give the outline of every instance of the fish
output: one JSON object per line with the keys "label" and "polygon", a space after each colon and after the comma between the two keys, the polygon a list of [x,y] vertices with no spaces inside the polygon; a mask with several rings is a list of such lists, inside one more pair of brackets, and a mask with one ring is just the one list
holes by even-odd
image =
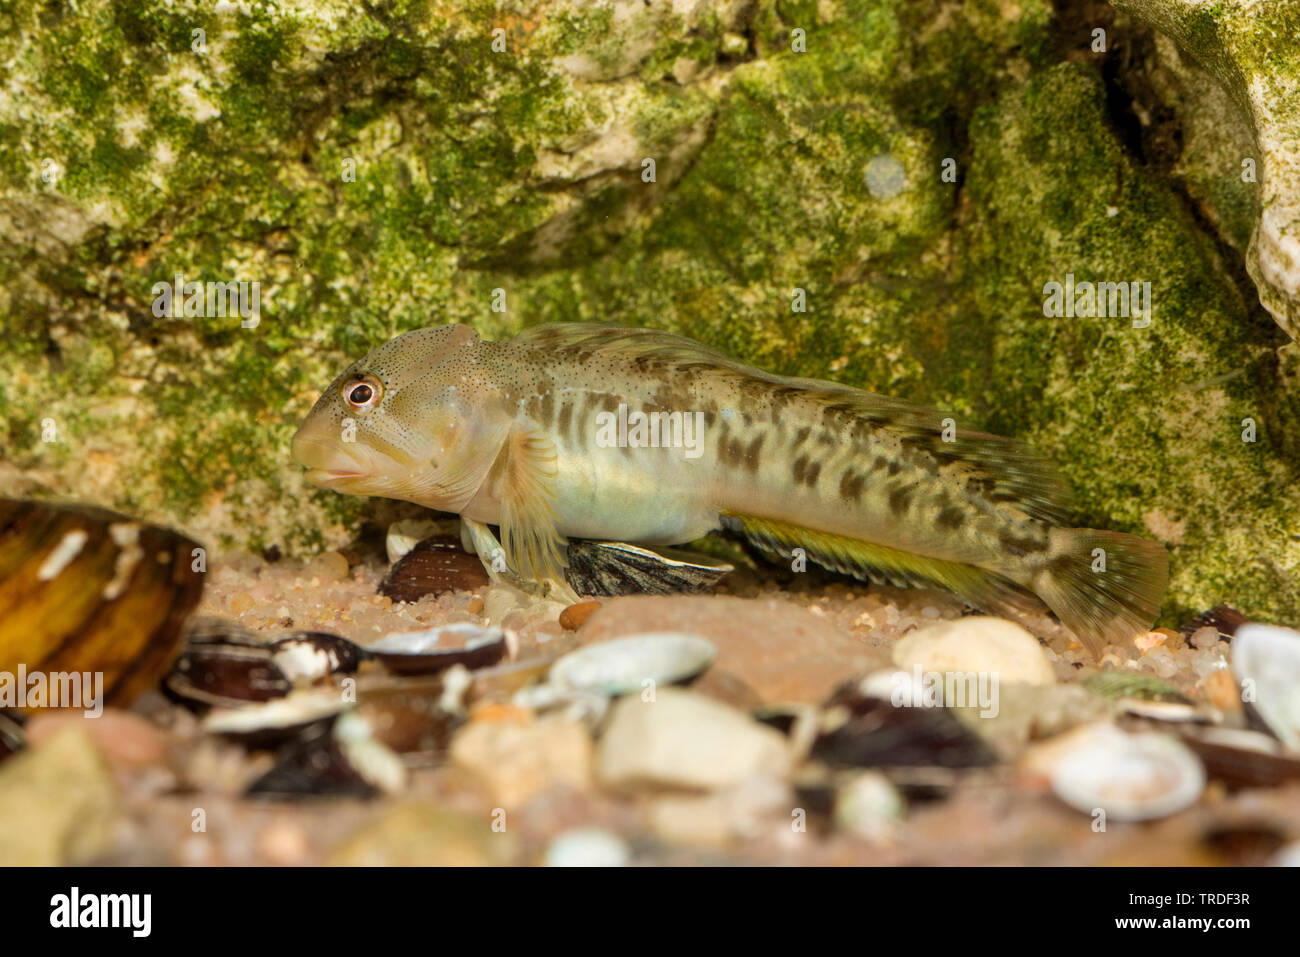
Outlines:
{"label": "fish", "polygon": [[957,426],[955,417],[832,381],[776,375],[746,365],[713,348],[663,331],[574,322],[534,326],[509,339],[484,340],[468,325],[449,325],[406,332],[350,365],[325,389],[292,439],[291,456],[314,485],[345,493],[393,498],[460,515],[466,547],[477,552],[494,580],[527,585],[537,593],[563,595],[568,539],[614,540],[650,546],[688,543],[722,528],[787,561],[801,557],[863,581],[906,586],[939,586],[988,613],[1018,616],[1048,608],[1093,654],[1147,630],[1156,618],[1167,581],[1167,553],[1162,545],[1132,534],[1071,526],[1065,486],[1049,461],[1017,441]]}

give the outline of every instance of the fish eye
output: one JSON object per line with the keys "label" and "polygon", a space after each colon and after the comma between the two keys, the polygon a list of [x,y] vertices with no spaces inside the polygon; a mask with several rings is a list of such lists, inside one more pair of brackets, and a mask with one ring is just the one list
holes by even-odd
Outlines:
{"label": "fish eye", "polygon": [[383,394],[383,388],[380,382],[371,375],[362,375],[352,379],[345,383],[342,389],[342,397],[352,410],[358,412],[368,411],[378,406]]}

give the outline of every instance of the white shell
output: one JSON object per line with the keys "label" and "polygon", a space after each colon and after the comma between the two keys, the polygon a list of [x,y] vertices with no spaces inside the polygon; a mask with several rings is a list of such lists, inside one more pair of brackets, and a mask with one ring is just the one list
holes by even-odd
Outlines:
{"label": "white shell", "polygon": [[716,646],[702,637],[676,632],[649,632],[593,644],[564,655],[553,664],[549,673],[549,682],[560,689],[594,690],[613,695],[642,690],[647,680],[659,685],[671,684],[699,674],[710,665],[716,654]]}
{"label": "white shell", "polygon": [[274,728],[286,728],[310,723],[350,709],[352,705],[344,701],[340,690],[332,688],[293,691],[289,695],[264,702],[233,709],[217,708],[208,713],[202,721],[203,731],[214,734],[247,733]]}
{"label": "white shell", "polygon": [[1053,790],[1062,801],[1085,814],[1093,815],[1100,809],[1110,821],[1138,821],[1158,819],[1181,811],[1197,802],[1205,786],[1206,776],[1201,762],[1189,748],[1176,738],[1160,733],[1128,734],[1111,725],[1099,725],[1081,737],[1057,760],[1051,776]]}
{"label": "white shell", "polygon": [[1300,751],[1300,632],[1280,627],[1250,623],[1238,628],[1231,645],[1231,668],[1239,682],[1253,682],[1254,700],[1250,704],[1280,741],[1292,751]]}
{"label": "white shell", "polygon": [[386,550],[389,562],[394,563],[407,554],[421,541],[439,534],[459,534],[459,522],[418,519],[402,519],[393,523],[388,527],[386,535]]}
{"label": "white shell", "polygon": [[553,840],[546,851],[545,864],[551,867],[619,867],[627,865],[632,855],[626,843],[616,834],[602,828],[591,827],[571,829],[560,834]]}
{"label": "white shell", "polygon": [[[370,644],[363,646],[366,651],[385,654],[403,654],[416,655],[439,654],[451,651],[469,650],[502,640],[503,632],[497,628],[488,628],[469,622],[459,622],[417,631],[392,633]],[[464,641],[462,646],[450,647],[443,644],[443,638],[463,635]]]}

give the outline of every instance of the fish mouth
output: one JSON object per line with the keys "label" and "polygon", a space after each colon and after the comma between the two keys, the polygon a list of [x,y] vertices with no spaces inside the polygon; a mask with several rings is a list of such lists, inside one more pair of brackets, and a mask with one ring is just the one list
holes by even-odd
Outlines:
{"label": "fish mouth", "polygon": [[368,479],[374,474],[374,470],[369,463],[363,463],[359,458],[337,443],[307,436],[300,432],[292,440],[291,455],[294,462],[307,468],[305,478],[313,484],[326,487]]}

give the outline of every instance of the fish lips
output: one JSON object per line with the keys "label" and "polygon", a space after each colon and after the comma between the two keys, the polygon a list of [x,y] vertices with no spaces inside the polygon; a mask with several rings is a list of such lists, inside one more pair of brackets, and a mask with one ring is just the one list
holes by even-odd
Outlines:
{"label": "fish lips", "polygon": [[301,429],[294,437],[291,447],[291,456],[294,462],[307,468],[305,476],[308,481],[319,486],[337,488],[344,484],[372,478],[375,471],[373,464],[362,460],[361,455],[355,454],[339,442],[324,440],[305,435]]}

